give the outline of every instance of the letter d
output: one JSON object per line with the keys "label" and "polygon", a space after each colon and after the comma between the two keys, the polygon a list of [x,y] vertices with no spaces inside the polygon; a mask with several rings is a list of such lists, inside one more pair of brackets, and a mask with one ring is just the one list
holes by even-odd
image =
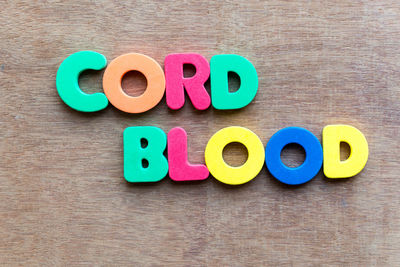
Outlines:
{"label": "letter d", "polygon": [[[224,110],[230,110],[243,108],[253,100],[258,90],[258,78],[256,70],[250,61],[243,57],[238,55],[226,54],[221,55],[216,55],[211,58],[210,64],[211,74],[210,72],[211,98],[212,104],[215,109]],[[228,79],[228,72],[234,72],[240,77],[240,88],[235,92],[229,92]]]}
{"label": "letter d", "polygon": [[[356,175],[363,169],[368,159],[368,144],[364,135],[356,128],[348,125],[329,125],[324,127],[322,135],[323,147],[323,168],[325,176],[329,178],[348,178]],[[343,161],[340,160],[340,142],[344,142],[348,144],[350,148],[350,155],[348,159]]]}

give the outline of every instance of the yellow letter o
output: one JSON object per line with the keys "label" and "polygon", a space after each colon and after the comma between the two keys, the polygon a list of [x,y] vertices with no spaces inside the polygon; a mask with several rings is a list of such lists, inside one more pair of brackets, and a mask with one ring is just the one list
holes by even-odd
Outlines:
{"label": "yellow letter o", "polygon": [[[238,185],[246,183],[256,177],[263,167],[265,156],[263,144],[257,135],[248,129],[243,127],[232,126],[230,127],[224,128],[214,134],[210,139],[205,150],[205,162],[211,174],[218,180],[223,183],[233,185]],[[233,142],[238,142],[242,144],[247,148],[248,154],[248,159],[242,166],[236,167],[232,167],[225,162],[223,158],[223,150],[225,146]]]}

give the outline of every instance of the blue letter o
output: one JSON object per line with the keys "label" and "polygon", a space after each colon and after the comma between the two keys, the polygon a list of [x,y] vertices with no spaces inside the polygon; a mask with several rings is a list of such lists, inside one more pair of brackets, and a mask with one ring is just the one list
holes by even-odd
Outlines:
{"label": "blue letter o", "polygon": [[[306,129],[298,127],[287,127],[276,132],[271,138],[266,146],[265,155],[265,159],[268,170],[278,180],[283,183],[291,185],[297,185],[305,183],[309,181],[318,173],[321,168],[323,160],[323,151],[320,143],[316,136]],[[281,152],[284,147],[292,142],[303,147],[306,155],[305,160],[302,165],[294,168],[287,167],[281,160]]]}

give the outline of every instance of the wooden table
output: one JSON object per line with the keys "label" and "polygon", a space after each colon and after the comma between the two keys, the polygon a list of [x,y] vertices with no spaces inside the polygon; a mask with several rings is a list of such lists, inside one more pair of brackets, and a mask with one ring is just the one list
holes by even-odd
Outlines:
{"label": "wooden table", "polygon": [[[400,2],[396,0],[366,1],[354,0],[318,1],[252,1],[144,1],[2,1],[0,21],[0,116],[1,141],[0,152],[0,262],[5,265],[54,266],[95,265],[116,266],[400,266],[399,124],[400,116]],[[323,126],[337,123],[351,124],[361,130],[369,142],[370,156],[366,168],[354,178],[335,181],[325,178],[321,172],[309,183],[296,187],[286,186],[276,181],[264,167],[256,179],[245,185],[234,187],[223,185],[212,177],[203,182],[182,184],[173,182],[168,178],[151,185],[128,184],[123,177],[122,133],[127,126],[154,125],[167,131],[176,126],[184,127],[189,137],[189,159],[194,163],[204,162],[204,149],[210,137],[219,129],[233,125],[247,127],[256,133],[265,144],[276,131],[287,126],[306,127],[320,139]],[[80,50],[93,50],[104,54],[109,61],[124,53],[137,52],[149,55],[162,65],[167,53],[194,52],[202,54],[208,59],[217,54],[234,53],[248,58],[258,70],[260,88],[255,100],[245,109],[228,112],[214,110],[196,111],[189,102],[179,111],[169,111],[164,99],[155,109],[140,115],[123,113],[110,105],[105,111],[89,114],[76,112],[61,102],[55,87],[56,72],[61,62],[69,55]],[[80,84],[85,92],[101,91],[102,72],[90,71],[81,75]],[[144,90],[145,82],[141,77],[131,75],[124,80],[124,88],[129,94],[138,95]],[[232,146],[226,153],[226,160],[234,165],[245,158],[245,151],[239,146]],[[299,164],[304,156],[298,148],[285,150],[287,164]]]}

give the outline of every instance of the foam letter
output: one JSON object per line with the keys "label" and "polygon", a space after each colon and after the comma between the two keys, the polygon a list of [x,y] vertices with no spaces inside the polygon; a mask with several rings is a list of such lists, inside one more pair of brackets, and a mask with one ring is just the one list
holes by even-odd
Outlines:
{"label": "foam letter", "polygon": [[[256,134],[246,128],[234,126],[231,126],[220,130],[211,137],[205,149],[205,158],[206,164],[211,174],[220,182],[232,185],[238,185],[249,182],[251,180],[259,173],[263,166],[264,162],[264,148],[262,143]],[[248,159],[241,167],[234,167],[227,165],[223,158],[223,150],[225,146],[233,142],[238,142],[243,144],[248,150]]]}
{"label": "foam letter", "polygon": [[[303,128],[297,127],[287,127],[276,132],[270,139],[266,147],[265,154],[266,164],[269,171],[275,178],[283,183],[293,185],[297,185],[305,183],[312,179],[317,174],[321,168],[323,160],[323,154],[321,145],[318,139],[309,131]],[[302,165],[294,168],[287,167],[281,160],[281,152],[284,147],[292,143],[298,144],[304,148],[306,156],[305,160]]]}
{"label": "foam letter", "polygon": [[[155,60],[145,55],[134,53],[130,53],[118,57],[111,62],[106,69],[103,78],[103,88],[106,95],[112,105],[122,111],[130,113],[142,113],[156,106],[161,100],[165,91],[165,79],[163,70]],[[144,93],[137,97],[133,97],[126,94],[121,87],[121,82],[124,75],[128,72],[134,70],[141,72],[147,78],[147,87]]]}
{"label": "foam letter", "polygon": [[79,86],[78,81],[80,74],[85,70],[91,69],[96,70],[101,70],[106,66],[107,62],[106,58],[101,54],[91,51],[80,51],[69,56],[62,62],[57,72],[56,83],[57,90],[59,95],[66,105],[74,109],[83,112],[92,112],[99,111],[107,107],[108,103],[107,97],[102,93],[87,94],[82,91]]}
{"label": "foam letter", "polygon": [[[323,167],[325,176],[329,178],[348,178],[356,175],[364,168],[368,159],[368,144],[364,135],[356,128],[348,125],[329,125],[324,128],[322,133],[324,160],[324,167]],[[340,142],[346,142],[350,147],[350,155],[348,159],[343,161],[340,160]]]}
{"label": "foam letter", "polygon": [[[252,63],[242,56],[225,54],[226,55],[216,55],[211,58],[210,64],[211,74],[210,72],[211,92],[211,98],[214,108],[222,110],[239,109],[244,107],[250,103],[254,98],[258,89],[258,78],[257,73]],[[235,92],[229,92],[228,83],[228,72],[235,72],[240,78],[240,88]]]}
{"label": "foam letter", "polygon": [[172,180],[179,181],[183,181],[204,180],[209,176],[209,172],[206,166],[202,164],[197,165],[193,165],[188,162],[187,155],[187,135],[184,129],[177,127],[170,130],[168,134],[168,153],[169,171],[169,175]]}
{"label": "foam letter", "polygon": [[[166,92],[166,101],[169,108],[176,110],[181,108],[185,103],[184,87],[194,107],[199,110],[204,110],[208,108],[211,102],[210,97],[205,88],[204,84],[210,76],[210,69],[208,61],[200,54],[189,53],[191,54],[169,54],[165,59]],[[183,64],[190,64],[194,66],[197,72],[191,78],[184,78],[183,73]]]}
{"label": "foam letter", "polygon": [[[141,126],[137,127],[129,127],[125,129],[123,134],[124,150],[124,177],[129,182],[155,182],[159,181],[165,177],[168,171],[168,162],[163,153],[166,147],[167,141],[166,135],[160,128],[149,126]],[[147,146],[143,147],[141,143],[143,141],[147,141]],[[144,166],[144,161],[147,161],[148,166]]]}

